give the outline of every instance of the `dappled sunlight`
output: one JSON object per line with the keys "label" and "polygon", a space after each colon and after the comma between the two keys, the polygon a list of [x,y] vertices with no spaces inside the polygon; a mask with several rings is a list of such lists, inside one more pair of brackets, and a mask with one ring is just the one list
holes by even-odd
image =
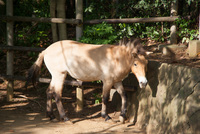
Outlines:
{"label": "dappled sunlight", "polygon": [[[158,65],[153,64],[151,65],[153,69],[149,77],[149,85],[145,90],[140,93],[139,98],[139,103],[138,122],[141,127],[145,126],[148,133],[174,133],[178,132],[182,133],[193,133],[199,131],[199,126],[197,122],[199,122],[199,96],[199,83],[200,79],[197,75],[200,70],[196,68],[191,68],[183,66],[176,66],[164,63],[160,65],[156,66]],[[153,96],[149,91],[156,91]],[[154,74],[154,78],[152,74]]]}
{"label": "dappled sunlight", "polygon": [[[49,119],[45,117],[46,116],[42,113],[34,112],[29,112],[22,114],[17,114],[11,113],[5,117],[3,117],[2,112],[1,110],[0,113],[0,133],[37,133],[42,134],[47,133],[51,134],[56,133],[64,133],[69,132],[73,134],[74,133],[100,133],[107,132],[111,133],[122,132],[135,132],[143,134],[144,132],[141,130],[137,128],[131,127],[132,128],[127,128],[127,124],[105,122],[103,118],[101,118],[98,111],[95,112],[90,115],[85,116],[85,118],[74,118],[71,120],[75,123],[74,124],[64,123],[65,122],[60,122],[57,120],[53,121],[49,121]],[[117,116],[113,114],[110,116],[112,117]]]}
{"label": "dappled sunlight", "polygon": [[27,105],[29,103],[27,102],[23,102],[21,103],[11,104],[2,106],[1,109],[8,110],[13,110],[18,108],[16,107],[21,107]]}
{"label": "dappled sunlight", "polygon": [[[137,132],[143,133],[143,131],[134,128],[128,129],[126,124],[117,124],[109,122],[105,122],[105,121],[101,116],[100,112],[101,108],[101,104],[95,104],[95,94],[101,94],[103,89],[93,89],[95,88],[84,89],[84,93],[85,103],[83,111],[75,112],[76,101],[75,98],[75,91],[72,87],[72,89],[64,89],[63,93],[62,102],[63,100],[63,105],[67,114],[71,120],[75,124],[60,122],[58,112],[54,104],[54,112],[57,118],[53,121],[50,121],[48,117],[46,119],[45,110],[41,108],[38,104],[39,103],[42,107],[45,107],[46,97],[42,98],[34,94],[38,91],[29,90],[28,94],[21,92],[17,92],[18,95],[22,94],[27,97],[33,99],[31,100],[24,99],[26,98],[15,97],[13,102],[5,102],[1,103],[0,109],[0,133],[37,133],[42,134],[47,133],[51,134],[56,133],[64,133],[68,132],[75,133],[93,133],[97,132],[101,133],[106,132],[112,133],[121,132]],[[114,113],[114,108],[109,104],[108,109],[108,113],[113,119],[118,120],[119,114]],[[35,99],[38,103],[31,101]]]}

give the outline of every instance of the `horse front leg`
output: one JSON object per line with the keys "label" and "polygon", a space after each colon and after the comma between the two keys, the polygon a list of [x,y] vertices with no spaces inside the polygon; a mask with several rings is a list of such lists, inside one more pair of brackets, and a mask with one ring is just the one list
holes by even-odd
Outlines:
{"label": "horse front leg", "polygon": [[122,82],[117,82],[119,83],[115,83],[114,86],[119,94],[120,94],[122,102],[121,110],[120,117],[119,118],[120,122],[124,123],[126,119],[127,107],[127,99],[125,91],[123,87]]}
{"label": "horse front leg", "polygon": [[107,106],[110,94],[110,92],[112,85],[111,83],[104,82],[103,85],[103,90],[102,105],[101,116],[106,119],[104,120],[106,121],[110,119],[112,118],[107,114]]}
{"label": "horse front leg", "polygon": [[51,88],[50,87],[50,85],[46,91],[47,98],[47,102],[46,111],[47,109],[46,114],[48,118],[49,116],[50,120],[56,119],[55,118],[55,117],[53,113],[52,102],[53,94]]}

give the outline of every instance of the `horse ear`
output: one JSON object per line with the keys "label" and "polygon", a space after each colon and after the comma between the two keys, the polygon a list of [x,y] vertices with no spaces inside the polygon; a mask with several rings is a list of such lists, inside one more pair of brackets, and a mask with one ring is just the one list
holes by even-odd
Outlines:
{"label": "horse ear", "polygon": [[137,55],[134,51],[132,54],[132,57],[136,58],[137,56]]}

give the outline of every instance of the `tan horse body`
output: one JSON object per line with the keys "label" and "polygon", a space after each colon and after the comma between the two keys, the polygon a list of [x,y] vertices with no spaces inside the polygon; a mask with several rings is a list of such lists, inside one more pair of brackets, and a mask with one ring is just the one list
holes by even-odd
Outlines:
{"label": "tan horse body", "polygon": [[47,114],[51,119],[55,118],[53,114],[52,105],[52,97],[55,97],[56,102],[57,106],[61,119],[67,122],[68,118],[65,116],[65,112],[62,105],[61,100],[63,84],[67,74],[71,75],[74,78],[81,81],[91,81],[102,80],[103,84],[103,88],[102,109],[101,113],[103,118],[110,119],[106,112],[106,106],[108,101],[110,89],[114,86],[121,96],[122,100],[121,116],[125,119],[126,109],[126,101],[125,92],[122,83],[123,79],[128,75],[131,70],[134,73],[138,80],[141,88],[145,87],[147,83],[147,80],[145,76],[146,70],[147,61],[143,55],[137,54],[135,53],[134,44],[129,46],[123,45],[114,46],[112,45],[95,45],[80,43],[75,41],[67,40],[59,41],[51,45],[40,54],[37,60],[34,64],[29,71],[29,77],[36,78],[39,73],[42,64],[43,58],[45,64],[49,71],[52,77],[52,79],[48,89],[47,90]]}

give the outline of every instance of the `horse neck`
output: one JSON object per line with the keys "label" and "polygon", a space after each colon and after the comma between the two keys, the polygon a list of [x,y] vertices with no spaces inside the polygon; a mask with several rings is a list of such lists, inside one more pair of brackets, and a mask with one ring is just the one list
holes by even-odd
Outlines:
{"label": "horse neck", "polygon": [[117,46],[113,49],[113,53],[116,59],[118,59],[122,61],[127,64],[130,68],[131,67],[133,59],[133,56],[132,58],[131,53],[132,51],[125,46]]}

